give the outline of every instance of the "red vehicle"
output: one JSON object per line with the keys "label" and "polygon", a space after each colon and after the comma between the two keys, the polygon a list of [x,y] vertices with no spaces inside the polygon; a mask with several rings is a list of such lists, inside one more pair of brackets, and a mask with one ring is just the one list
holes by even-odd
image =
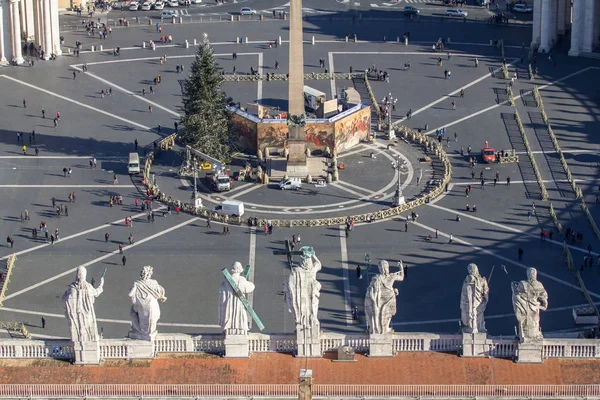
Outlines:
{"label": "red vehicle", "polygon": [[492,163],[496,162],[496,153],[494,149],[495,148],[490,147],[487,141],[485,142],[485,146],[481,151],[481,156],[483,161],[487,163]]}

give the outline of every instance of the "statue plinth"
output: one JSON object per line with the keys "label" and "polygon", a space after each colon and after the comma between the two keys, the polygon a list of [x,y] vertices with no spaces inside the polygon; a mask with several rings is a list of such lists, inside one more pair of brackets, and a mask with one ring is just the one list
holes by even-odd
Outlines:
{"label": "statue plinth", "polygon": [[390,333],[386,333],[382,334],[370,334],[369,339],[369,357],[393,357],[393,335]]}
{"label": "statue plinth", "polygon": [[144,340],[130,339],[128,342],[127,352],[128,350],[127,356],[132,359],[151,359],[155,357],[154,344],[154,337],[157,335],[153,335],[151,340]]}
{"label": "statue plinth", "polygon": [[287,146],[289,153],[287,160],[286,171],[287,173],[307,175],[308,173],[308,168],[306,154],[306,142],[304,136],[304,128],[301,126],[289,126],[289,138],[287,142]]}
{"label": "statue plinth", "polygon": [[297,344],[297,357],[322,357],[320,338],[320,330],[318,324],[313,324],[309,326],[296,325]]}
{"label": "statue plinth", "polygon": [[232,335],[226,334],[224,342],[225,350],[224,357],[229,358],[249,358],[249,340],[248,335]]}
{"label": "statue plinth", "polygon": [[462,332],[462,357],[487,357],[489,353],[489,349],[486,343],[487,339],[487,333],[478,333]]}
{"label": "statue plinth", "polygon": [[543,363],[543,359],[542,355],[543,349],[543,340],[526,340],[517,344],[517,352],[516,363]]}
{"label": "statue plinth", "polygon": [[96,365],[100,364],[100,348],[98,340],[94,342],[88,341],[89,342],[74,341],[73,346],[74,357],[73,364],[80,365]]}

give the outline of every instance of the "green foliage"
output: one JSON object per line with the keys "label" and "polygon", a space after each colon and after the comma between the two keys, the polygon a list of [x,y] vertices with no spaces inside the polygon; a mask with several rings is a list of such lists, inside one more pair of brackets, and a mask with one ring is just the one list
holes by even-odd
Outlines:
{"label": "green foliage", "polygon": [[203,153],[227,163],[231,160],[231,149],[229,143],[229,129],[228,124],[230,116],[226,108],[227,102],[225,94],[221,89],[223,78],[219,73],[213,51],[206,35],[196,54],[195,60],[190,69],[190,73],[183,86],[183,104],[184,116],[181,121],[183,130],[182,140],[187,144]]}

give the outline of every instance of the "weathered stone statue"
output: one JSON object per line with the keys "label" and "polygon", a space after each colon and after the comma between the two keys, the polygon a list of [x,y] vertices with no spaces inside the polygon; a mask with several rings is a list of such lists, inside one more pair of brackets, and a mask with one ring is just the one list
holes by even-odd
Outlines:
{"label": "weathered stone statue", "polygon": [[81,266],[77,268],[75,281],[69,285],[62,298],[62,302],[65,309],[65,314],[70,330],[72,340],[78,342],[98,342],[99,338],[98,335],[96,318],[94,308],[95,298],[99,296],[103,291],[104,277],[101,278],[98,287],[95,287],[86,281],[87,271],[85,267]]}
{"label": "weathered stone statue", "polygon": [[404,281],[404,269],[402,261],[399,264],[400,271],[393,273],[389,273],[389,264],[386,260],[379,261],[379,274],[372,278],[367,290],[365,298],[365,312],[369,334],[384,334],[394,331],[390,326],[391,319],[396,313],[396,298],[399,290],[393,287],[394,281]]}
{"label": "weathered stone statue", "polygon": [[295,321],[297,325],[308,326],[314,323],[318,325],[318,312],[321,286],[316,277],[317,272],[321,270],[322,265],[316,256],[312,247],[304,246],[300,250],[305,252],[302,256],[302,262],[293,266],[288,280],[286,296],[289,310],[294,316]]}
{"label": "weathered stone statue", "polygon": [[487,332],[485,328],[484,313],[488,302],[489,290],[487,279],[480,275],[476,264],[472,263],[467,266],[468,274],[463,283],[460,302],[461,314],[461,319],[463,326],[463,332],[468,333],[483,333]]}
{"label": "weathered stone statue", "polygon": [[157,333],[157,323],[160,317],[160,310],[159,301],[163,302],[167,300],[165,296],[165,289],[159,285],[157,281],[151,278],[154,269],[150,266],[144,266],[140,274],[141,279],[136,281],[129,293],[132,303],[130,314],[131,316],[131,329],[128,335],[130,338],[144,340],[153,340]]}
{"label": "weathered stone statue", "polygon": [[[219,296],[219,324],[226,334],[231,335],[247,335],[249,328],[249,324],[248,313],[241,301],[233,290],[229,282],[225,281],[220,285]],[[241,295],[246,295],[253,292],[255,288],[254,283],[248,281],[241,274],[244,269],[240,262],[234,262],[230,270],[231,277],[236,284],[239,290]]]}
{"label": "weathered stone statue", "polygon": [[543,337],[540,327],[540,310],[546,310],[548,307],[548,295],[543,285],[537,279],[537,270],[534,268],[527,268],[527,281],[511,282],[513,306],[518,323],[518,335],[521,341],[542,339]]}

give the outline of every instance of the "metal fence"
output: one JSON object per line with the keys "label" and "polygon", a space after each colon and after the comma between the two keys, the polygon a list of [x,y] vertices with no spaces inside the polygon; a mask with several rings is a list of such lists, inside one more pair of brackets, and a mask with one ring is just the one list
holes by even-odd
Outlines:
{"label": "metal fence", "polygon": [[[116,397],[121,398],[134,397],[138,398],[233,397],[298,398],[299,384],[204,384],[200,385],[188,384],[72,384],[40,384],[36,385],[22,384],[0,385],[0,398],[69,398]],[[312,395],[316,398],[330,398],[334,397],[351,398],[379,397],[398,398],[402,397],[425,398],[470,398],[481,397],[547,399],[582,398],[600,398],[600,385],[355,385],[313,384]]]}

